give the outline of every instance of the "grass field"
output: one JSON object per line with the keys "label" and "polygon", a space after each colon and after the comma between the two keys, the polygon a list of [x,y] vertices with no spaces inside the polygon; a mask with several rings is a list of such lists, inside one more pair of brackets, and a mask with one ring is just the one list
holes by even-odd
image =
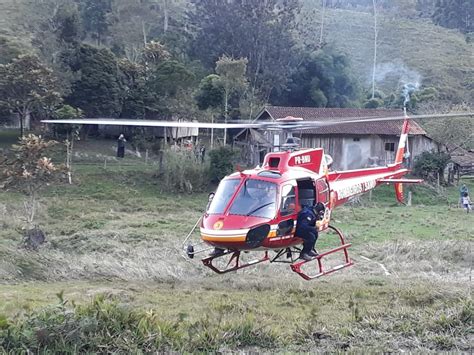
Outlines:
{"label": "grass field", "polygon": [[[440,198],[431,189],[420,187],[413,190],[413,207],[404,207],[395,205],[392,189],[383,187],[374,193],[370,202],[367,195],[357,204],[335,210],[332,223],[345,231],[352,244],[351,254],[356,266],[319,280],[307,283],[292,272],[287,264],[266,264],[222,276],[205,269],[198,260],[191,261],[181,257],[181,242],[202,213],[208,194],[166,194],[153,166],[135,161],[133,166],[110,160],[109,165],[76,165],[73,185],[51,186],[42,194],[37,222],[46,233],[48,241],[38,252],[27,251],[20,247],[22,228],[22,195],[11,191],[1,191],[0,203],[0,349],[14,351],[21,349],[64,351],[114,351],[118,352],[166,350],[183,351],[269,351],[337,351],[341,350],[372,351],[433,350],[468,351],[472,338],[472,307],[470,282],[472,262],[473,214],[467,215],[457,207],[457,188],[448,188]],[[322,235],[317,247],[322,251],[331,244],[328,235]],[[467,181],[469,188],[474,192],[474,183]]]}

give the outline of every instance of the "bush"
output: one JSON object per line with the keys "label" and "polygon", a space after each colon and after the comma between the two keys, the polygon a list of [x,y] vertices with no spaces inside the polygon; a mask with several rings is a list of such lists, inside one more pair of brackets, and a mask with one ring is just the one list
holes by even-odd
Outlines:
{"label": "bush", "polygon": [[437,180],[439,174],[441,184],[444,183],[444,170],[446,166],[450,159],[449,154],[442,152],[429,152],[425,151],[422,154],[415,158],[413,172],[416,175],[428,180]]}
{"label": "bush", "polygon": [[177,152],[169,151],[165,151],[163,158],[163,167],[160,172],[160,176],[163,181],[165,186],[168,191],[183,192],[199,192],[206,191],[209,184],[209,169],[207,164],[200,163],[192,151],[181,151]]}
{"label": "bush", "polygon": [[32,312],[23,320],[12,322],[0,315],[0,353],[131,353],[180,352],[203,352],[216,351],[222,347],[238,348],[244,346],[256,346],[272,348],[280,344],[277,334],[263,326],[260,321],[249,315],[235,321],[228,321],[219,316],[207,317],[192,322],[181,319],[167,321],[163,319],[153,310],[146,311],[133,309],[119,304],[116,300],[108,299],[101,295],[96,297],[86,305],[68,307],[60,292],[59,296],[60,303],[40,311]]}
{"label": "bush", "polygon": [[220,147],[220,148],[212,150],[209,155],[210,155],[210,177],[212,182],[218,182],[224,177],[234,171],[234,165],[238,156],[238,152],[227,147]]}

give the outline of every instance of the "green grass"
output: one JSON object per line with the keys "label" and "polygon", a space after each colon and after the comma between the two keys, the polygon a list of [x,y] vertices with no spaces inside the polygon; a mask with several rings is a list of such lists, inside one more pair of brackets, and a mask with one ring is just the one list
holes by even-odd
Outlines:
{"label": "green grass", "polygon": [[[52,349],[76,347],[96,351],[99,344],[113,351],[121,351],[123,337],[129,336],[128,349],[138,348],[154,350],[207,351],[250,347],[280,349],[306,349],[334,351],[344,349],[382,351],[413,348],[428,350],[468,349],[469,327],[472,323],[473,308],[465,289],[458,287],[445,289],[434,283],[420,280],[397,285],[380,279],[357,280],[345,278],[339,283],[330,282],[262,288],[255,284],[241,282],[238,289],[230,287],[226,282],[196,289],[194,285],[178,283],[168,284],[86,284],[82,283],[44,284],[27,287],[5,287],[4,294],[6,301],[0,309],[0,314],[11,314],[21,309],[20,315],[9,321],[11,332],[23,330],[7,351],[28,343],[33,350],[36,338],[28,332],[33,327],[47,331]],[[57,305],[40,312],[32,310],[43,304],[57,303],[57,293],[75,307]],[[96,336],[87,339],[87,325],[93,323]],[[142,331],[149,335],[151,343],[143,341]],[[77,336],[69,338],[72,322]],[[32,290],[39,296],[31,297]],[[142,327],[137,325],[143,319]]]}

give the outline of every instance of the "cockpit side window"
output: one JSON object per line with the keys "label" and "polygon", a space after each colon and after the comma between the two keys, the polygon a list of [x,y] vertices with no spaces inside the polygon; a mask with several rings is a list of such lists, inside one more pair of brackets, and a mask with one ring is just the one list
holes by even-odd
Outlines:
{"label": "cockpit side window", "polygon": [[280,212],[281,216],[285,216],[290,215],[295,213],[296,209],[296,200],[295,187],[291,185],[285,185],[282,187],[281,194],[281,207]]}
{"label": "cockpit side window", "polygon": [[241,181],[240,179],[227,179],[229,180],[224,180],[220,183],[218,188],[211,202],[207,211],[208,214],[222,214],[239,185]]}

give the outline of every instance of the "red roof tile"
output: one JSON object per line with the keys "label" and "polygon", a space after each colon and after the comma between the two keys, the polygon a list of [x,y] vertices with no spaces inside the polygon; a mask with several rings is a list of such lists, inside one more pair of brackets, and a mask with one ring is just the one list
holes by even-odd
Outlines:
{"label": "red roof tile", "polygon": [[[286,118],[287,116],[300,117],[307,121],[330,121],[334,119],[351,118],[355,119],[360,118],[402,116],[403,112],[400,110],[376,109],[335,108],[294,107],[267,106],[258,117],[264,117],[266,112],[272,119]],[[365,135],[369,134],[388,135],[399,135],[402,128],[403,120],[390,121],[349,123],[318,127],[314,129],[307,129],[300,131],[304,134],[346,134]],[[410,134],[415,135],[426,135],[426,132],[414,121],[410,121]]]}

